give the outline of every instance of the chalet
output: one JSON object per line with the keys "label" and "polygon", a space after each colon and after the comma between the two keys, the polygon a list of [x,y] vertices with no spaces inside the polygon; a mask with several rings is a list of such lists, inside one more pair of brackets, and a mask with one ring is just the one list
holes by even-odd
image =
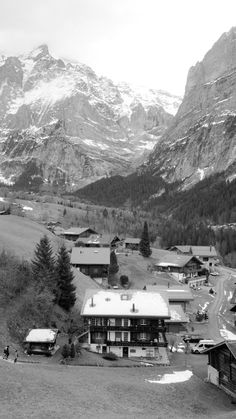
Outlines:
{"label": "chalet", "polygon": [[140,238],[126,238],[124,241],[124,245],[125,249],[135,250],[139,250]]}
{"label": "chalet", "polygon": [[168,272],[174,277],[181,282],[188,282],[188,278],[190,278],[198,275],[202,268],[203,263],[199,259],[194,256],[177,254],[169,252],[169,254],[164,255],[154,266],[154,270],[161,272]]}
{"label": "chalet", "polygon": [[82,273],[88,276],[96,278],[108,277],[108,271],[110,263],[110,248],[102,247],[103,248],[91,247],[73,247],[71,254],[71,260],[70,262],[73,267],[79,268]]}
{"label": "chalet", "polygon": [[58,333],[58,329],[31,329],[25,339],[24,343],[26,347],[27,351],[28,354],[35,353],[42,354],[51,355],[55,352],[56,346],[56,341]]}
{"label": "chalet", "polygon": [[208,380],[223,390],[228,394],[235,398],[236,398],[236,340],[232,341],[224,341],[205,351],[205,353],[208,353]]}
{"label": "chalet", "polygon": [[75,241],[79,239],[79,238],[83,238],[88,237],[93,234],[98,234],[96,231],[88,227],[73,227],[63,232],[63,234],[62,234],[65,239]]}
{"label": "chalet", "polygon": [[159,357],[162,351],[166,354],[165,349],[167,345],[167,341],[165,335],[165,321],[170,318],[169,304],[165,294],[136,290],[87,290],[82,307],[81,314],[84,319],[85,325],[88,329],[88,346],[91,351],[101,353],[112,352],[121,357]]}
{"label": "chalet", "polygon": [[109,247],[113,249],[115,249],[120,241],[120,240],[117,236],[113,236],[106,234],[98,235],[100,234],[93,234],[88,237],[84,238],[80,238],[76,241],[75,246],[90,247]]}
{"label": "chalet", "polygon": [[191,255],[196,257],[203,262],[205,266],[209,267],[213,266],[217,263],[219,262],[218,257],[216,250],[214,246],[203,246],[181,245],[177,245],[169,248],[167,250],[173,251],[177,253],[178,254],[187,255]]}

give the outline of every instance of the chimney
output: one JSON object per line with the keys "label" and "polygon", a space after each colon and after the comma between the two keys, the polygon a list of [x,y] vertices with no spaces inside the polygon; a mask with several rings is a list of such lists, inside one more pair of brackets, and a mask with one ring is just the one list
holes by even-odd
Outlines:
{"label": "chimney", "polygon": [[133,302],[132,308],[132,312],[135,312],[135,304]]}
{"label": "chimney", "polygon": [[95,306],[94,301],[92,296],[91,298],[91,302],[90,306],[93,307]]}

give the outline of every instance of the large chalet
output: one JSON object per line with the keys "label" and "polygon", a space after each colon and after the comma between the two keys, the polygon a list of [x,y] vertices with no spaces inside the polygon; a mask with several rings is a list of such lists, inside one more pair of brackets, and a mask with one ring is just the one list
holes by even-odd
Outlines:
{"label": "large chalet", "polygon": [[82,307],[81,314],[84,319],[85,325],[88,331],[88,346],[91,351],[101,353],[112,352],[121,357],[154,357],[158,358],[160,354],[160,348],[164,349],[167,345],[167,341],[165,335],[165,320],[170,318],[170,313],[168,301],[165,293],[157,292],[150,292],[138,290],[87,290]]}
{"label": "large chalet", "polygon": [[209,268],[219,262],[218,257],[216,250],[214,246],[204,246],[184,245],[176,245],[166,249],[168,250],[176,252],[177,254],[184,255],[190,255],[194,256],[204,263],[205,266]]}
{"label": "large chalet", "polygon": [[93,278],[100,278],[98,277],[104,278],[108,276],[108,271],[110,263],[110,248],[104,247],[99,248],[95,247],[72,247],[71,260],[70,262],[73,267],[79,268],[82,273]]}

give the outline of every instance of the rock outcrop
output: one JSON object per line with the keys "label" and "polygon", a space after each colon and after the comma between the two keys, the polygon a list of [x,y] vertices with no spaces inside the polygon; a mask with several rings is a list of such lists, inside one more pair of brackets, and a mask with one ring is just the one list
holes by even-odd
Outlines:
{"label": "rock outcrop", "polygon": [[182,181],[185,187],[189,187],[210,174],[225,171],[230,180],[235,176],[236,170],[236,28],[232,28],[228,33],[224,33],[205,56],[202,62],[199,62],[189,70],[183,102],[169,128],[158,143],[143,169],[154,174],[160,174],[167,182]]}

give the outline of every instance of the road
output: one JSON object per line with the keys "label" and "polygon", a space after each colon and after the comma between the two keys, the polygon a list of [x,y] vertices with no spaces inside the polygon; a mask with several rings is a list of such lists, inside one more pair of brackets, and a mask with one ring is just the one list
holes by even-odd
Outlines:
{"label": "road", "polygon": [[215,286],[214,288],[216,292],[215,298],[210,306],[208,311],[209,321],[209,332],[210,338],[216,341],[217,342],[222,341],[222,337],[220,333],[219,319],[220,309],[224,300],[225,297],[224,292],[224,288],[225,282],[229,280],[231,275],[228,271],[227,269],[221,268],[221,273],[220,277],[214,277],[216,278],[215,282]]}

